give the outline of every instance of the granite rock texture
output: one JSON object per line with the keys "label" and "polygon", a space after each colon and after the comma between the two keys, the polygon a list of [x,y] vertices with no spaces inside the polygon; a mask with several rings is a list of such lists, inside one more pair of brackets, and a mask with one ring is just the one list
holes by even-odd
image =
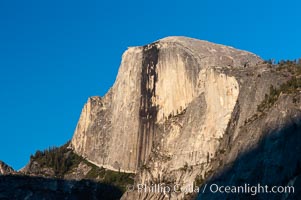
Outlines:
{"label": "granite rock texture", "polygon": [[[262,61],[259,57],[251,53],[224,46],[185,37],[169,37],[142,47],[131,47],[123,54],[122,61],[115,84],[104,97],[91,97],[83,109],[71,143],[74,151],[96,164],[111,169],[132,172],[137,172],[140,167],[146,163],[153,148],[164,146],[166,153],[174,158],[171,163],[174,168],[179,168],[187,162],[192,165],[206,161],[207,155],[212,156],[218,144],[217,140],[221,138],[226,129],[239,94],[239,84],[235,77],[218,71],[219,67],[240,69],[253,66]],[[170,122],[171,118],[182,113],[184,126],[180,123]],[[190,110],[201,104],[195,112],[184,114]],[[160,145],[154,143],[161,137]],[[190,154],[194,154],[192,159]]]}
{"label": "granite rock texture", "polygon": [[[162,184],[171,186],[178,185],[185,188],[193,184],[200,185],[223,176],[224,184],[236,178],[231,177],[238,170],[236,180],[240,177],[252,176],[251,172],[263,162],[267,162],[269,154],[275,156],[275,166],[282,158],[282,149],[273,154],[268,153],[277,147],[268,139],[267,143],[261,144],[263,138],[268,138],[268,134],[283,130],[293,121],[299,127],[300,104],[289,104],[290,100],[301,97],[289,95],[280,95],[275,110],[263,114],[258,111],[258,106],[269,92],[271,84],[276,87],[290,79],[276,71],[259,57],[252,53],[217,44],[185,37],[167,37],[145,46],[139,47],[130,47],[123,55],[119,71],[115,82],[113,86],[104,97],[90,97],[83,109],[70,146],[74,151],[96,165],[117,171],[132,172],[136,173],[136,184]],[[140,192],[136,190],[126,192],[123,196],[122,200],[141,199],[189,199],[198,195],[173,192],[166,194],[150,192]],[[244,165],[235,163],[258,145],[262,145],[259,160],[254,154],[254,159],[247,158]],[[283,184],[286,176],[298,183],[297,179],[285,171],[279,179]],[[285,136],[281,136],[279,142],[289,150],[290,145]],[[298,168],[298,155],[290,156],[290,162]],[[199,195],[199,199],[214,199],[210,194]],[[222,173],[228,168],[235,171],[230,173]],[[294,141],[298,144],[299,136],[294,137]],[[268,173],[263,175],[267,177],[274,175]],[[216,199],[224,199],[220,195]],[[248,168],[247,172],[243,171]]]}

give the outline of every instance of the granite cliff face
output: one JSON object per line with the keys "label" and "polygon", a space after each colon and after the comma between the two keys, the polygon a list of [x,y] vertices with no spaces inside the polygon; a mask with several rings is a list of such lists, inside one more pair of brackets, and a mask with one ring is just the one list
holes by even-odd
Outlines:
{"label": "granite cliff face", "polygon": [[[272,69],[254,54],[229,47],[189,38],[181,37],[169,37],[142,47],[131,47],[124,53],[118,75],[115,84],[103,98],[93,97],[89,99],[83,110],[74,135],[71,145],[75,152],[83,156],[95,164],[111,169],[137,173],[136,182],[148,184],[160,183],[171,184],[179,184],[184,187],[189,185],[197,180],[206,180],[221,164],[225,165],[237,159],[240,153],[246,151],[258,142],[263,133],[265,124],[255,128],[258,134],[253,134],[253,129],[246,133],[246,122],[258,114],[257,106],[264,100],[265,94],[269,93],[270,86],[280,84],[288,79],[278,73],[271,73]],[[135,191],[128,191],[122,199],[161,199],[165,197],[160,194],[139,193]],[[168,198],[183,199],[185,194],[171,194]],[[227,156],[223,156],[220,152],[228,152]]]}
{"label": "granite cliff face", "polygon": [[[71,143],[73,150],[95,164],[112,170],[136,173],[135,183],[149,186],[160,184],[187,188],[193,184],[201,186],[205,183],[214,183],[238,185],[242,181],[252,184],[258,183],[280,185],[299,184],[300,165],[301,161],[298,144],[300,144],[300,80],[301,72],[297,67],[283,72],[281,67],[268,64],[252,53],[217,44],[184,37],[168,37],[141,47],[131,47],[123,54],[122,61],[115,84],[103,98],[92,96],[84,107]],[[172,192],[165,194],[158,192],[142,192],[135,189],[125,193],[121,199],[187,199],[196,198],[197,194],[190,191],[191,194]],[[232,196],[219,194],[214,196],[210,193],[199,194],[199,199],[219,199],[232,198]],[[285,170],[285,157],[293,169]],[[273,199],[287,199],[288,196],[272,196]],[[250,196],[236,195],[235,199],[243,199]],[[292,150],[292,146],[297,146],[292,155],[287,154]],[[265,195],[257,195],[257,199],[265,199]]]}
{"label": "granite cliff face", "polygon": [[[228,47],[207,42],[183,37],[168,37],[146,46],[129,48],[124,54],[118,75],[115,84],[103,98],[97,97],[90,98],[84,107],[72,141],[72,146],[75,152],[83,156],[94,163],[110,169],[132,172],[137,172],[140,167],[146,164],[153,149],[161,148],[162,153],[171,158],[170,164],[176,169],[181,167],[187,162],[190,166],[207,161],[207,155],[212,158],[218,145],[218,141],[223,135],[226,129],[239,94],[239,84],[236,78],[219,71],[220,67],[240,69],[246,67],[251,67],[260,62],[260,58],[253,54]],[[174,122],[173,118],[181,115],[182,122]],[[189,111],[197,106],[196,112]]]}

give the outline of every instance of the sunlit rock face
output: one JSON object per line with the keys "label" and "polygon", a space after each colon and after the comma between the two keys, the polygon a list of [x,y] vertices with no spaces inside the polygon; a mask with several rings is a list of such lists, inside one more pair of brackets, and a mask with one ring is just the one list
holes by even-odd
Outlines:
{"label": "sunlit rock face", "polygon": [[[104,98],[91,97],[84,107],[72,141],[72,146],[76,152],[93,162],[111,169],[136,172],[140,166],[145,164],[154,145],[158,138],[162,138],[160,144],[173,159],[173,167],[177,168],[185,163],[194,164],[207,161],[207,155],[212,156],[218,144],[218,139],[222,137],[229,121],[239,93],[239,84],[235,78],[217,71],[217,67],[238,68],[249,67],[261,61],[258,57],[253,54],[228,47],[194,39],[182,37],[168,37],[146,46],[129,48],[123,55],[121,64],[115,84]],[[183,124],[171,123],[169,128],[164,130],[165,125],[173,116],[184,115]],[[194,112],[188,114],[184,113],[193,108]]]}
{"label": "sunlit rock face", "polygon": [[14,174],[15,170],[14,172],[13,168],[9,166],[5,163],[1,161],[0,162],[0,175],[3,175]]}
{"label": "sunlit rock face", "polygon": [[[152,183],[171,182],[183,185],[191,184],[198,175],[206,179],[206,173],[212,169],[211,163],[215,160],[224,138],[230,124],[239,112],[239,120],[235,121],[235,126],[231,133],[231,138],[236,138],[239,134],[239,128],[249,116],[255,113],[258,104],[263,98],[269,87],[261,86],[256,76],[248,76],[248,72],[264,74],[267,67],[258,65],[263,61],[256,55],[230,47],[185,37],[168,37],[141,47],[130,47],[123,55],[119,71],[114,85],[104,97],[90,97],[83,109],[71,143],[73,150],[97,165],[110,169],[137,173],[137,181],[144,183]],[[134,199],[145,198],[141,193],[129,192],[124,195],[123,199]],[[159,199],[162,197],[154,195],[152,199]],[[272,82],[274,77],[263,80]],[[174,198],[182,198],[180,195]]]}

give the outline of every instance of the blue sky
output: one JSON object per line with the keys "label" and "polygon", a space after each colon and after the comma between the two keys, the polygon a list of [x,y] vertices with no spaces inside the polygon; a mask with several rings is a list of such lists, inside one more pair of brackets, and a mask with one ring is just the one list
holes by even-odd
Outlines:
{"label": "blue sky", "polygon": [[295,59],[301,57],[301,26],[300,1],[295,0],[279,1],[265,1],[261,0],[245,1],[238,0],[218,1],[187,0],[183,1],[158,0],[148,1],[139,0],[127,1],[87,1],[69,0],[51,1],[29,0],[25,1],[9,0],[0,2],[0,103],[1,107],[0,118],[0,159],[11,165],[16,169],[23,167],[29,160],[29,156],[39,149],[44,149],[50,146],[62,145],[71,138],[82,108],[88,97],[96,95],[104,95],[114,82],[118,69],[123,51],[129,46],[143,45],[167,36],[178,35],[187,36],[219,43],[254,52],[265,59]]}

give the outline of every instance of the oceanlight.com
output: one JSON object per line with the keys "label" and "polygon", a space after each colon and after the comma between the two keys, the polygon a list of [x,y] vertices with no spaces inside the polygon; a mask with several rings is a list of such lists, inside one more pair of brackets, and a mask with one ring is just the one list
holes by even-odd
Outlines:
{"label": "oceanlight.com", "polygon": [[[209,187],[209,191],[212,193],[223,193],[242,194],[250,194],[254,196],[254,195],[268,193],[276,194],[279,193],[294,193],[295,189],[294,190],[294,186],[273,186],[263,185],[259,184],[251,186],[250,184],[246,184],[239,186],[220,186],[216,184],[210,184]],[[202,192],[204,193],[206,191],[207,185],[208,184],[205,184]]]}
{"label": "oceanlight.com", "polygon": [[130,185],[126,188],[131,191],[137,190],[140,193],[159,193],[168,194],[173,192],[176,193],[186,193],[184,194],[193,193],[202,193],[209,192],[213,193],[238,194],[250,194],[254,196],[258,194],[271,193],[271,194],[292,193],[296,192],[294,186],[273,186],[263,185],[259,184],[255,185],[246,184],[238,186],[224,186],[212,183],[214,184],[206,184],[202,187],[195,186],[194,184],[188,185],[184,187],[179,185],[173,185],[173,186],[162,184],[154,184],[148,185],[144,184]]}

